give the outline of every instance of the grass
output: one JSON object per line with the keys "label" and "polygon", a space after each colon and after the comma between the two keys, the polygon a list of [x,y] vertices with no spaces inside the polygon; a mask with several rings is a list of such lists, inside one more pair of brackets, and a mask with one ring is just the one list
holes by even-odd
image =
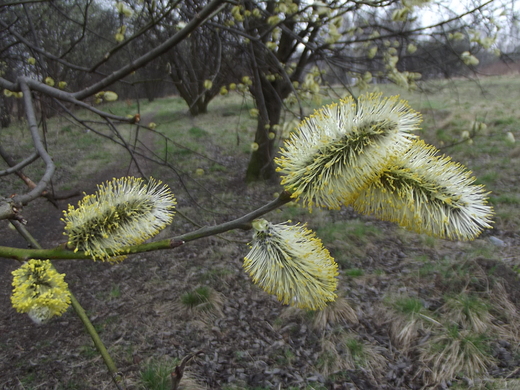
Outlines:
{"label": "grass", "polygon": [[354,278],[363,276],[364,275],[364,271],[362,269],[358,268],[352,268],[344,270],[344,275],[348,277]]}
{"label": "grass", "polygon": [[387,297],[385,301],[386,308],[381,308],[381,316],[389,326],[390,333],[393,343],[406,353],[417,343],[420,332],[427,330],[438,324],[434,314],[429,312],[425,307],[423,301],[415,297],[403,295],[397,295],[399,296]]}
{"label": "grass", "polygon": [[399,313],[408,316],[412,316],[420,312],[424,309],[424,304],[418,299],[414,297],[397,297],[392,303],[393,308]]}
{"label": "grass", "polygon": [[180,298],[181,307],[183,307],[185,312],[190,313],[209,314],[221,316],[222,314],[222,310],[223,300],[221,295],[211,288],[207,286],[201,286],[189,291],[185,292]]}
{"label": "grass", "polygon": [[181,303],[187,307],[192,309],[198,306],[208,304],[210,301],[211,292],[209,287],[202,286],[192,290],[194,291],[187,292],[181,296]]}
{"label": "grass", "polygon": [[321,374],[327,376],[331,376],[339,372],[350,370],[356,370],[360,369],[368,373],[372,378],[376,378],[381,370],[386,364],[385,360],[376,348],[362,340],[353,333],[341,329],[334,333],[329,335],[325,335],[320,341],[321,349],[316,361],[316,367]]}
{"label": "grass", "polygon": [[121,295],[120,286],[118,285],[113,285],[109,293],[110,298],[115,299],[119,298]]}
{"label": "grass", "polygon": [[278,354],[274,356],[274,358],[277,364],[284,367],[291,366],[292,362],[295,360],[296,356],[292,350],[288,347],[283,349],[278,353]]}
{"label": "grass", "polygon": [[148,363],[140,373],[140,381],[146,390],[171,390],[171,374],[174,370],[175,366],[180,362],[178,360],[168,361],[164,361],[151,360]]}
{"label": "grass", "polygon": [[472,330],[478,333],[485,333],[492,325],[493,317],[490,315],[488,303],[474,294],[464,292],[454,296],[445,297],[445,304],[443,308],[443,317],[453,322],[463,329],[467,329]]}
{"label": "grass", "polygon": [[200,282],[205,282],[218,283],[225,282],[233,276],[233,271],[223,267],[218,268],[210,269],[203,273],[200,277]]}
{"label": "grass", "polygon": [[467,330],[461,330],[455,325],[446,328],[440,333],[435,336],[422,348],[421,359],[425,366],[422,373],[425,383],[430,384],[437,384],[456,377],[457,376],[464,376],[472,379],[485,377],[488,368],[494,363],[488,337],[481,334],[476,334]]}
{"label": "grass", "polygon": [[312,322],[313,329],[323,330],[328,326],[335,326],[347,324],[358,324],[358,317],[355,311],[351,306],[347,299],[340,297],[338,297],[335,301],[330,303],[322,310],[317,311],[313,313],[314,318]]}
{"label": "grass", "polygon": [[[321,212],[320,219],[318,219],[318,226],[315,230],[317,235],[321,238],[324,244],[329,250],[336,261],[342,267],[350,269],[353,262],[364,257],[366,248],[370,242],[373,242],[379,238],[382,232],[380,228],[368,222],[357,219],[346,221],[330,221],[330,212]],[[352,275],[356,277],[361,275]]]}

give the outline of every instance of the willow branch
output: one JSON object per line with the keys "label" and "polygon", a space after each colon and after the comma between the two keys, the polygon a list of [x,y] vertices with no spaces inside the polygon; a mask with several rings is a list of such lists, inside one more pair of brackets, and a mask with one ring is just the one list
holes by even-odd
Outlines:
{"label": "willow branch", "polygon": [[[188,233],[168,239],[127,247],[113,255],[131,254],[140,253],[164,249],[172,249],[182,245],[187,242],[223,233],[232,230],[238,229],[247,230],[251,229],[251,222],[263,215],[280,207],[293,200],[289,192],[283,191],[278,198],[251,212],[237,219],[217,225],[208,227],[204,227]],[[67,248],[65,243],[61,245],[52,249],[25,249],[0,246],[0,257],[14,259],[24,261],[30,259],[67,259],[71,260],[80,259],[90,259],[84,252],[75,252]]]}
{"label": "willow branch", "polygon": [[169,5],[167,9],[162,13],[158,19],[154,19],[130,37],[114,47],[97,63],[91,67],[90,72],[94,72],[102,65],[106,62],[118,51],[126,46],[134,40],[147,32],[152,28],[158,24],[169,15],[170,15],[173,10],[176,9],[181,0],[179,0],[174,3]]}
{"label": "willow branch", "polygon": [[[38,159],[39,155],[38,152],[34,152],[28,157],[19,163],[14,165],[9,168],[5,170],[0,171],[0,176],[4,176],[17,172],[33,162]],[[0,155],[5,161],[4,152],[5,152],[1,146],[0,147]]]}
{"label": "willow branch", "polygon": [[54,55],[49,53],[33,44],[16,31],[16,29],[12,26],[7,25],[4,21],[0,20],[0,27],[8,30],[10,34],[11,34],[15,37],[21,42],[32,50],[54,61],[58,62],[68,68],[80,71],[87,72],[90,70],[85,67],[80,66],[73,64]]}

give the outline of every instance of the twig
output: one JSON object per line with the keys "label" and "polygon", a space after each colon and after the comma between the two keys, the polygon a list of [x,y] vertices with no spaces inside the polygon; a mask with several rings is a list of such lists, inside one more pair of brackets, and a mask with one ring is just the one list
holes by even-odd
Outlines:
{"label": "twig", "polygon": [[[146,252],[164,249],[172,249],[182,245],[187,242],[215,235],[237,229],[247,230],[251,229],[251,222],[255,219],[291,201],[291,195],[288,191],[283,191],[278,198],[270,202],[248,214],[234,220],[210,227],[204,227],[189,233],[171,238],[153,242],[123,248],[113,255],[132,254]],[[19,260],[38,259],[66,259],[70,260],[85,259],[91,258],[83,252],[75,252],[67,248],[65,243],[53,249],[25,249],[0,246],[0,257]]]}
{"label": "twig", "polygon": [[143,66],[163,54],[183,40],[194,30],[203,23],[217,10],[224,7],[224,0],[213,0],[205,6],[186,26],[169,39],[164,42],[144,55],[138,58],[91,86],[73,94],[76,99],[81,100],[91,96]]}
{"label": "twig", "polygon": [[178,390],[180,385],[181,380],[184,374],[185,366],[194,358],[198,355],[203,353],[203,351],[201,350],[194,353],[188,355],[183,358],[180,364],[175,367],[174,372],[171,373],[172,381],[172,390]]}

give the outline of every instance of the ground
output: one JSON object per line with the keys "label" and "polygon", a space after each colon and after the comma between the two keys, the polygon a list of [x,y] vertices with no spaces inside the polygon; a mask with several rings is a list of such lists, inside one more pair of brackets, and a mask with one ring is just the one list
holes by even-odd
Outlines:
{"label": "ground", "polygon": [[[88,261],[55,261],[56,269],[65,274],[71,290],[86,310],[122,375],[121,388],[134,389],[144,388],[143,375],[147,368],[172,370],[177,360],[200,351],[189,365],[184,385],[213,389],[418,389],[431,383],[431,388],[466,388],[472,385],[490,388],[518,388],[520,356],[518,349],[518,311],[520,307],[520,282],[514,267],[518,265],[520,238],[515,224],[499,223],[474,242],[466,243],[432,239],[345,209],[336,212],[315,210],[309,223],[341,266],[337,303],[321,314],[286,307],[254,285],[241,267],[252,232],[236,232],[199,240],[172,250],[130,256],[119,264]],[[81,322],[70,308],[63,316],[37,327],[26,315],[16,313],[10,304],[10,272],[18,266],[16,261],[1,259],[0,310],[0,389],[111,389],[115,387]],[[278,187],[266,184],[247,187],[241,182],[248,157],[224,157],[215,145],[212,157],[225,166],[235,168],[226,171],[226,181],[203,177],[204,184],[223,201],[236,206],[236,215],[215,212],[211,217],[214,223],[222,222],[271,200]],[[45,248],[64,242],[61,210],[80,198],[58,202],[59,210],[42,198],[24,208],[28,228]],[[76,185],[77,189],[89,193],[95,192],[95,185],[127,171],[128,166],[114,162],[88,170]],[[437,372],[482,353],[485,364],[473,363],[474,372],[464,365],[448,380],[436,380]],[[449,344],[439,339],[449,334],[459,342],[454,362],[428,359]],[[282,221],[289,218],[304,221],[308,213],[296,205],[291,205],[283,211],[271,213],[270,218]],[[179,214],[174,224],[161,233],[159,237],[170,237],[196,228]],[[467,298],[477,297],[484,302],[481,311],[457,313],[452,307]],[[2,246],[27,246],[4,222],[0,230]],[[179,197],[179,212],[195,208],[194,202]],[[187,291],[206,299],[190,305]],[[484,328],[473,339],[466,335],[481,323]],[[483,347],[470,354],[464,352],[467,345],[478,346],[480,341]],[[408,303],[419,308],[400,312],[396,309]],[[518,175],[506,185],[518,186]],[[154,139],[144,141],[153,147]],[[152,168],[143,161],[145,171]],[[160,388],[148,382],[148,388]],[[441,370],[435,365],[446,364]]]}

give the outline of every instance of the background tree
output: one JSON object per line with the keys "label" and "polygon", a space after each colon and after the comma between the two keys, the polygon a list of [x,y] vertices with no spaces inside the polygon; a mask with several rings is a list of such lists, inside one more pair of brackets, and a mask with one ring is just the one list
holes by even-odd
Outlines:
{"label": "background tree", "polygon": [[[341,80],[347,88],[362,87],[375,76],[380,80],[389,80],[406,88],[415,86],[415,80],[421,76],[417,72],[424,70],[433,73],[433,63],[429,63],[427,68],[412,69],[408,72],[405,57],[417,49],[417,44],[443,26],[458,20],[457,32],[486,23],[487,33],[477,43],[483,43],[482,39],[489,39],[488,43],[492,43],[492,37],[497,28],[492,18],[494,10],[490,1],[474,5],[462,15],[450,16],[431,22],[418,21],[423,13],[422,2],[408,2],[386,1],[367,3],[354,1],[305,3],[297,1],[267,1],[263,2],[243,1],[231,9],[231,18],[222,26],[238,36],[235,42],[241,46],[248,69],[246,81],[250,80],[249,91],[253,97],[258,110],[258,122],[254,141],[258,148],[253,150],[246,174],[246,181],[273,178],[275,173],[272,161],[275,153],[276,138],[279,134],[281,115],[288,98],[292,93],[293,99],[319,99],[324,72],[328,69],[335,69],[334,80]],[[456,50],[448,48],[459,64],[469,64],[473,61],[470,57],[462,58]],[[477,19],[471,17],[476,13],[480,15]],[[453,29],[444,33],[453,34]]]}

